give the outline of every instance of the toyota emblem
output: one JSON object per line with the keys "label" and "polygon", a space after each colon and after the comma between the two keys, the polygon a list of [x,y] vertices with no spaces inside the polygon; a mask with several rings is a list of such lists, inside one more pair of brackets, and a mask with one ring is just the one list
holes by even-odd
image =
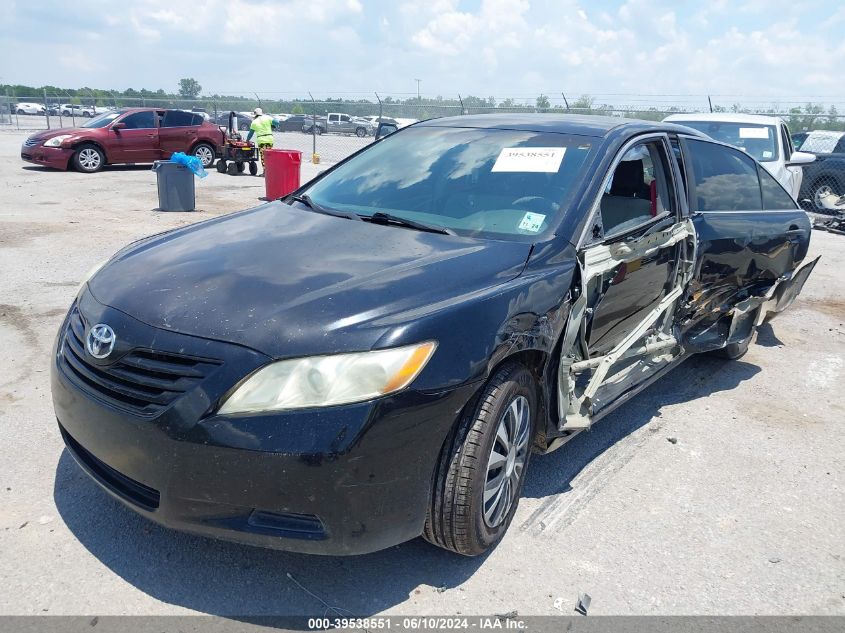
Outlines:
{"label": "toyota emblem", "polygon": [[116,336],[112,328],[105,324],[100,323],[93,326],[89,331],[86,340],[86,347],[89,354],[96,359],[102,359],[107,357],[113,350],[116,340]]}

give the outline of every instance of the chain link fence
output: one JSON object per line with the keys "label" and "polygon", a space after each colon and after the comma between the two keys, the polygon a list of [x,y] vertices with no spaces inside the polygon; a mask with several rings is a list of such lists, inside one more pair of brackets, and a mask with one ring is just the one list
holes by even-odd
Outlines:
{"label": "chain link fence", "polygon": [[39,94],[0,96],[0,129],[39,130],[82,125],[93,116],[127,107],[173,108],[200,112],[212,122],[226,126],[229,112],[241,113],[238,128],[247,129],[252,111],[259,106],[268,114],[278,115],[274,146],[302,151],[304,159],[329,165],[341,160],[372,142],[378,120],[396,122],[400,127],[420,120],[465,114],[508,113],[560,113],[591,114],[658,121],[671,114],[714,111],[778,116],[786,121],[799,149],[818,155],[814,162],[804,166],[799,202],[805,210],[828,214],[845,212],[845,116],[838,113],[836,103],[791,102],[764,106],[752,101],[715,102],[708,96],[670,95],[584,95],[571,102],[562,93],[560,97],[539,96],[535,99],[462,97],[450,98],[401,97],[349,98],[310,98],[282,99],[257,95],[253,98],[215,96],[182,99],[163,94],[152,96],[72,96],[43,91]]}

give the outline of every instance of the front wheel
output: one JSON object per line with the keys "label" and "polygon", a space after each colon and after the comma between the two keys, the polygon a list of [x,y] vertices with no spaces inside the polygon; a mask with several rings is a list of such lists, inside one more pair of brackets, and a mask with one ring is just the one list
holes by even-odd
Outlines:
{"label": "front wheel", "polygon": [[199,159],[204,169],[205,168],[209,168],[213,163],[215,159],[215,149],[210,145],[206,143],[200,143],[194,147],[192,154]]}
{"label": "front wheel", "polygon": [[425,523],[424,538],[433,544],[466,556],[479,555],[494,547],[504,535],[515,513],[524,483],[537,417],[537,384],[531,373],[521,365],[511,363],[500,368],[485,386],[476,405],[468,411],[446,440],[440,455],[433,484],[432,498]]}
{"label": "front wheel", "polygon": [[356,135],[360,138],[367,136],[367,132],[366,128],[360,127],[359,126],[356,130]]}
{"label": "front wheel", "polygon": [[105,163],[105,157],[102,151],[96,145],[87,144],[79,147],[75,153],[73,159],[75,168],[84,173],[93,173],[99,171]]}
{"label": "front wheel", "polygon": [[254,161],[249,163],[249,171],[252,176],[256,176],[258,172],[258,168],[257,163],[254,162]]}
{"label": "front wheel", "polygon": [[22,109],[18,109],[17,112],[18,115],[24,115],[25,113],[26,112]]}
{"label": "front wheel", "polygon": [[218,172],[221,173],[225,173],[227,170],[227,164],[225,160],[221,158],[217,163],[216,166]]}

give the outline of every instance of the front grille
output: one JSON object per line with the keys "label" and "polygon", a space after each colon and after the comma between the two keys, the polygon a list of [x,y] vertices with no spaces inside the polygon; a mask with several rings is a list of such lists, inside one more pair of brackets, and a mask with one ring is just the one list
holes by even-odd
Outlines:
{"label": "front grille", "polygon": [[111,365],[103,366],[92,363],[85,349],[86,328],[78,309],[74,308],[69,317],[60,356],[60,365],[65,375],[81,389],[113,406],[141,416],[154,416],[184,393],[199,383],[210,373],[223,363],[217,360],[193,357],[150,349],[138,348],[132,350]]}
{"label": "front grille", "polygon": [[23,143],[27,147],[33,147],[38,145],[42,142],[40,141],[35,139],[29,138]]}
{"label": "front grille", "polygon": [[81,445],[59,424],[62,436],[68,448],[83,465],[105,486],[121,497],[144,509],[152,511],[158,508],[160,504],[160,492],[130,478],[104,463]]}

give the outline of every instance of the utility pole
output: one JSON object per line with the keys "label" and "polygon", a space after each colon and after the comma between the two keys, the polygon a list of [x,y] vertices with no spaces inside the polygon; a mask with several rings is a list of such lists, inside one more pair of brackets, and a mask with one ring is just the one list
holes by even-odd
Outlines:
{"label": "utility pole", "polygon": [[421,101],[420,89],[420,85],[421,79],[415,79],[413,80],[417,82],[418,102]]}

